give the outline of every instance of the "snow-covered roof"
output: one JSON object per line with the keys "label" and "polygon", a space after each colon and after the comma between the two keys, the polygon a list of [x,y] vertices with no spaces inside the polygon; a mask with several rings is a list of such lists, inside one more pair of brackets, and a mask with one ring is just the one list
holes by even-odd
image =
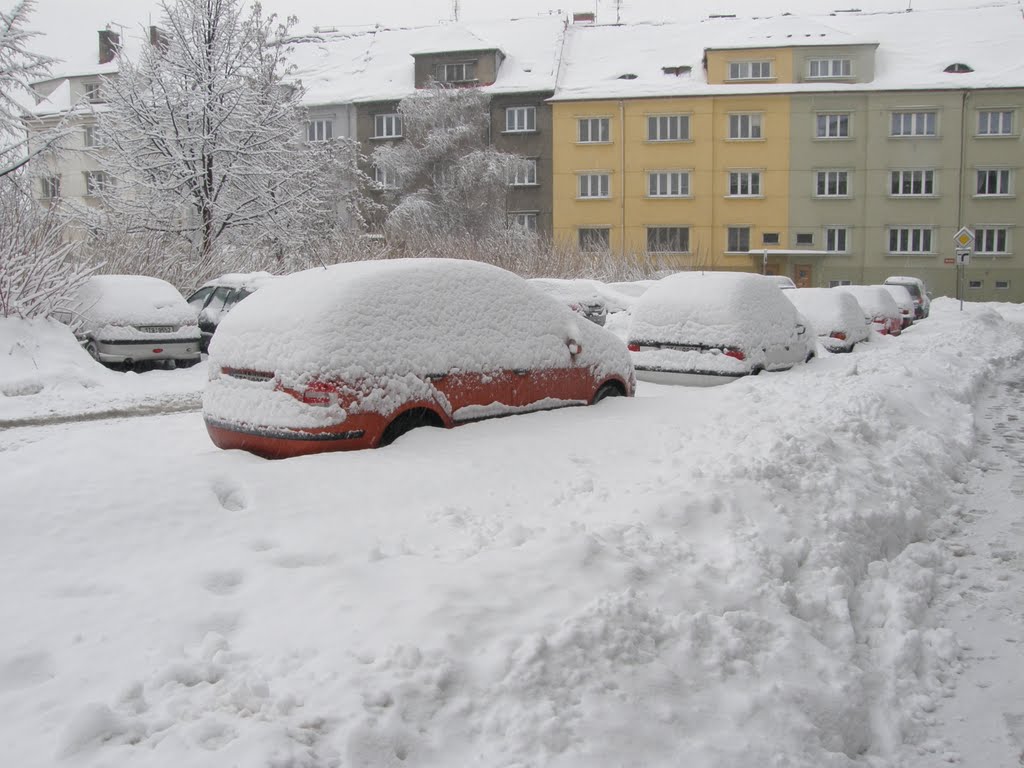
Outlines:
{"label": "snow-covered roof", "polygon": [[[555,100],[658,97],[749,93],[1024,87],[1024,22],[1019,5],[1009,3],[973,8],[898,12],[786,15],[767,19],[711,18],[700,21],[650,23],[616,26],[571,26],[567,33]],[[828,46],[877,44],[874,78],[866,83],[763,83],[710,85],[703,64],[706,50],[720,49],[819,45]],[[968,63],[973,73],[946,73],[944,68],[955,62]],[[664,67],[689,66],[689,73],[679,76],[662,71]]]}
{"label": "snow-covered roof", "polygon": [[291,59],[296,66],[295,76],[301,80],[306,90],[304,102],[311,105],[373,101],[399,100],[415,92],[414,55],[449,51],[500,50],[504,56],[494,84],[484,88],[491,94],[554,90],[564,24],[559,16],[543,17],[469,24],[447,24],[410,28],[387,28],[308,35],[295,43]]}

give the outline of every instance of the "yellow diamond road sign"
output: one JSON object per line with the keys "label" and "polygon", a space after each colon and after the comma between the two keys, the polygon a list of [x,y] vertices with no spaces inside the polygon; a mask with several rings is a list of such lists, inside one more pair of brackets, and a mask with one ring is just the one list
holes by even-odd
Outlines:
{"label": "yellow diamond road sign", "polygon": [[968,227],[961,227],[953,238],[957,246],[961,248],[969,248],[973,243],[975,239],[974,233]]}

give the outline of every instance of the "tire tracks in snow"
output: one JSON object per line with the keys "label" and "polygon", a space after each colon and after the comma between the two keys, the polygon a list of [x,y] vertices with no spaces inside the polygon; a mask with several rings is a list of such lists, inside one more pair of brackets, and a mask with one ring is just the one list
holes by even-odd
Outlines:
{"label": "tire tracks in snow", "polygon": [[51,426],[94,421],[148,417],[156,415],[173,414],[199,411],[202,407],[202,393],[194,393],[114,406],[98,410],[73,413],[59,413],[9,419],[0,419],[0,430]]}

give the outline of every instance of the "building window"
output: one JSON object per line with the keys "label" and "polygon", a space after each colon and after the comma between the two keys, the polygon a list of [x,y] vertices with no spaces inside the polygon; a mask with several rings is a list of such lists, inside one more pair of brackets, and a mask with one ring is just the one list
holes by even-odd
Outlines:
{"label": "building window", "polygon": [[729,115],[729,138],[736,140],[751,140],[763,138],[762,121],[762,115],[758,113],[742,113]]}
{"label": "building window", "polygon": [[816,115],[816,138],[823,139],[827,138],[831,139],[836,138],[849,138],[850,134],[849,129],[850,115],[845,113],[830,113]]}
{"label": "building window", "polygon": [[538,216],[537,212],[512,212],[509,216],[509,221],[511,226],[520,228],[531,233],[536,233],[537,227]]}
{"label": "building window", "polygon": [[890,195],[895,196],[933,196],[935,191],[933,170],[898,170],[890,172]]}
{"label": "building window", "polygon": [[1006,255],[1010,253],[1009,232],[1009,227],[979,227],[974,230],[975,236],[975,250],[977,254],[992,255]]}
{"label": "building window", "polygon": [[43,199],[56,199],[61,197],[61,189],[60,176],[46,176],[41,178],[41,191]]}
{"label": "building window", "polygon": [[977,171],[977,196],[1011,196],[1011,171],[1007,169],[983,169]]}
{"label": "building window", "polygon": [[690,195],[690,173],[685,171],[656,171],[648,173],[648,196],[653,197],[686,197]]}
{"label": "building window", "polygon": [[749,252],[750,246],[750,227],[740,226],[738,227],[728,227],[727,232],[727,251],[733,253],[744,253]]}
{"label": "building window", "polygon": [[610,175],[606,173],[591,173],[578,175],[578,198],[610,198]]}
{"label": "building window", "polygon": [[829,170],[816,172],[816,196],[821,197],[849,197],[849,172],[845,170]]}
{"label": "building window", "polygon": [[578,242],[580,251],[597,252],[602,252],[610,250],[610,228],[580,228],[578,231]]}
{"label": "building window", "polygon": [[770,79],[773,77],[771,61],[738,61],[729,63],[729,80],[757,80]]}
{"label": "building window", "polygon": [[84,83],[84,94],[87,101],[91,103],[100,103],[103,101],[103,97],[100,82]]}
{"label": "building window", "polygon": [[1010,136],[1013,132],[1013,111],[1009,110],[999,110],[997,111],[979,111],[978,116],[978,136]]}
{"label": "building window", "polygon": [[647,251],[665,253],[689,253],[689,227],[647,227]]}
{"label": "building window", "polygon": [[848,251],[849,236],[849,232],[848,228],[842,227],[827,227],[825,230],[825,251],[844,253]]}
{"label": "building window", "polygon": [[920,111],[918,112],[893,112],[891,116],[891,136],[897,137],[937,136],[937,111]]}
{"label": "building window", "polygon": [[1010,288],[1010,280],[995,280],[994,284],[995,290],[1006,290]]}
{"label": "building window", "polygon": [[462,83],[475,82],[476,78],[475,74],[476,62],[457,62],[459,63],[439,64],[435,71],[437,80],[448,83]]}
{"label": "building window", "polygon": [[533,158],[526,158],[518,162],[511,182],[511,186],[532,186],[537,185],[537,159]]}
{"label": "building window", "polygon": [[648,116],[647,141],[685,141],[690,139],[690,121],[688,115],[663,115],[659,116]]}
{"label": "building window", "polygon": [[87,148],[92,148],[101,146],[100,134],[97,126],[90,125],[83,128],[84,136],[84,146]]}
{"label": "building window", "polygon": [[932,229],[927,227],[894,227],[889,229],[889,252],[895,254],[926,254],[932,252]]}
{"label": "building window", "polygon": [[532,106],[523,106],[519,107],[509,107],[505,109],[506,123],[505,132],[512,133],[532,132],[536,131],[536,107]]}
{"label": "building window", "polygon": [[758,171],[740,171],[729,173],[729,197],[756,197],[762,195],[761,180],[761,173]]}
{"label": "building window", "polygon": [[841,279],[837,280],[829,280],[829,287],[832,288],[840,286],[847,286],[852,284],[852,280],[846,280]]}
{"label": "building window", "polygon": [[312,142],[324,142],[333,139],[333,120],[327,119],[314,119],[306,122],[306,133],[307,141]]}
{"label": "building window", "polygon": [[375,168],[375,180],[377,184],[381,189],[390,190],[398,189],[399,185],[399,180],[397,172],[391,168],[381,167],[379,166]]}
{"label": "building window", "polygon": [[578,121],[578,137],[579,143],[606,143],[610,141],[610,122],[609,118],[580,118]]}
{"label": "building window", "polygon": [[86,188],[88,196],[97,196],[110,189],[111,184],[111,179],[104,171],[89,171],[85,173]]}
{"label": "building window", "polygon": [[762,234],[762,243],[765,245],[780,245],[780,233],[766,233],[768,232]]}
{"label": "building window", "polygon": [[799,245],[813,245],[813,233],[796,233],[796,243],[799,247]]}
{"label": "building window", "polygon": [[983,280],[972,279],[968,281],[968,289],[981,289],[983,286]]}
{"label": "building window", "polygon": [[398,138],[402,136],[402,119],[400,115],[396,113],[388,113],[374,115],[374,133],[372,138]]}
{"label": "building window", "polygon": [[817,58],[808,60],[808,79],[828,79],[849,78],[852,74],[852,61],[848,58]]}

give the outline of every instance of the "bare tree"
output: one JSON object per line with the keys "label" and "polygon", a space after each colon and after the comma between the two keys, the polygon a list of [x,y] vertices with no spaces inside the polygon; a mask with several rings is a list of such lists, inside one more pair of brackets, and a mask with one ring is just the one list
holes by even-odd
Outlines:
{"label": "bare tree", "polygon": [[55,146],[68,133],[63,124],[49,130],[35,131],[30,145],[23,121],[23,108],[33,100],[32,82],[46,76],[54,60],[30,50],[27,46],[40,33],[27,29],[28,19],[34,9],[34,0],[19,0],[10,12],[0,11],[0,178],[13,174],[29,163],[33,158]]}
{"label": "bare tree", "polygon": [[402,120],[403,142],[379,148],[373,154],[373,163],[393,184],[393,202],[385,223],[385,231],[392,242],[413,249],[420,243],[435,237],[480,239],[516,237],[518,232],[509,233],[507,214],[509,185],[514,175],[525,168],[525,158],[496,150],[488,141],[489,97],[478,89],[450,88],[436,84],[402,100],[397,108]]}
{"label": "bare tree", "polygon": [[274,16],[264,18],[259,3],[246,12],[242,0],[180,0],[162,5],[164,30],[156,44],[146,47],[137,63],[121,57],[118,75],[104,83],[108,109],[97,116],[104,141],[104,163],[114,182],[101,194],[113,212],[125,218],[129,227],[161,233],[184,234],[205,257],[225,235],[237,235],[236,242],[289,242],[311,225],[335,214],[335,201],[329,183],[341,157],[335,142],[306,142],[302,131],[301,84],[289,81],[287,32],[294,19],[279,24]]}

